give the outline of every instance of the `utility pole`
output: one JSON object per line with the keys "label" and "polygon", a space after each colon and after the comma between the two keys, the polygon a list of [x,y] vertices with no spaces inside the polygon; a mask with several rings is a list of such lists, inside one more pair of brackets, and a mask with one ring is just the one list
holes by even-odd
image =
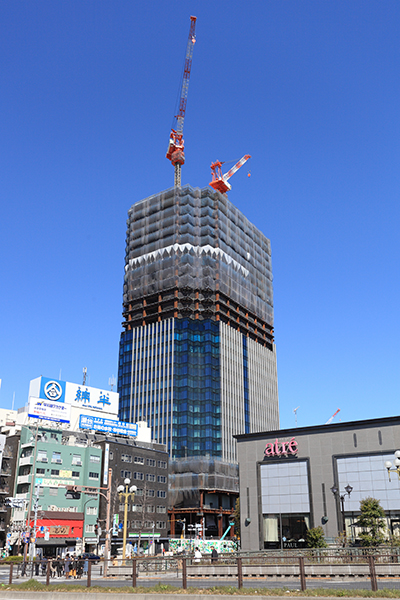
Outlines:
{"label": "utility pole", "polygon": [[108,484],[106,494],[106,526],[105,549],[104,576],[108,575],[107,574],[108,562],[110,558],[111,542],[110,538],[111,534],[110,520],[111,510],[111,488],[112,474],[112,470],[110,467],[108,470]]}
{"label": "utility pole", "polygon": [[34,516],[33,539],[32,543],[32,536],[30,537],[29,552],[29,559],[32,561],[36,554],[36,550],[35,543],[36,545],[37,523],[37,517],[39,498],[40,488],[39,484],[35,486],[35,491],[34,512]]}

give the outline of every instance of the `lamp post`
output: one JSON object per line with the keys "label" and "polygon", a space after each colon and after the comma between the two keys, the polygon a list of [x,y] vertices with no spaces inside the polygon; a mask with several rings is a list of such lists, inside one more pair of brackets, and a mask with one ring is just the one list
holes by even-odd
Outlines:
{"label": "lamp post", "polygon": [[339,490],[339,488],[335,485],[334,485],[330,488],[336,499],[338,495],[341,503],[342,528],[345,541],[346,539],[346,533],[345,518],[344,507],[345,495],[348,495],[350,498],[351,491],[352,493],[353,487],[349,484],[344,488],[345,492],[339,494]]}
{"label": "lamp post", "polygon": [[400,450],[396,450],[394,454],[395,458],[394,463],[394,468],[392,468],[392,462],[388,461],[385,462],[385,469],[386,467],[388,473],[389,481],[391,481],[391,478],[390,473],[393,472],[397,472],[399,480],[400,478]]}
{"label": "lamp post", "polygon": [[124,561],[126,557],[126,548],[127,526],[127,522],[128,502],[131,497],[133,502],[134,496],[138,488],[134,485],[129,487],[130,483],[130,479],[126,478],[123,485],[118,486],[117,491],[119,495],[120,500],[124,499],[124,514],[123,537],[123,552],[122,557]]}

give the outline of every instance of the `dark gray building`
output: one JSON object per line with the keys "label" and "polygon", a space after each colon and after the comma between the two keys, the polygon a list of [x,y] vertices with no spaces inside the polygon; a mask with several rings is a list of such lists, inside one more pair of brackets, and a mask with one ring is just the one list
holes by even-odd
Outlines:
{"label": "dark gray building", "polygon": [[[112,554],[116,554],[118,549],[122,544],[122,531],[120,527],[124,520],[124,501],[120,501],[117,489],[126,479],[130,479],[130,485],[136,485],[137,489],[134,499],[128,502],[127,541],[133,545],[137,544],[140,536],[141,547],[147,548],[149,542],[154,540],[157,550],[160,543],[165,543],[168,538],[167,534],[169,529],[168,514],[168,454],[163,444],[141,442],[126,438],[97,435],[95,444],[103,449],[103,461],[102,470],[103,484],[107,481],[108,469],[112,469],[111,494],[111,525],[113,529],[111,540],[111,548]],[[99,523],[102,530],[100,537],[101,544],[105,543],[105,530],[107,511],[105,499],[101,496],[99,515]]]}
{"label": "dark gray building", "polygon": [[[321,524],[328,540],[332,541],[345,530],[347,536],[356,541],[358,530],[356,525],[361,499],[368,497],[379,499],[386,513],[388,534],[398,535],[400,531],[400,480],[395,472],[390,479],[384,462],[395,460],[394,452],[400,449],[400,417],[386,418],[264,432],[237,436],[240,482],[241,532],[241,548],[246,551],[273,548],[294,548],[303,546],[307,529]],[[331,491],[333,486],[338,492]]]}
{"label": "dark gray building", "polygon": [[4,439],[4,447],[1,443],[2,452],[0,454],[1,458],[0,489],[0,549],[6,546],[7,533],[11,533],[10,519],[11,515],[11,508],[7,506],[6,499],[13,496],[14,483],[16,474],[16,462],[18,453],[19,435],[7,436],[9,437],[1,436],[0,437]]}

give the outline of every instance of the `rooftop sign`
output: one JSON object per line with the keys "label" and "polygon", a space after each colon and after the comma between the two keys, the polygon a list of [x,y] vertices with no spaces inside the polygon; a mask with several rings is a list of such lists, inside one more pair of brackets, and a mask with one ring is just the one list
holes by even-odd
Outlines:
{"label": "rooftop sign", "polygon": [[81,385],[43,377],[39,377],[30,382],[29,396],[39,398],[51,402],[56,402],[86,409],[92,409],[107,413],[118,414],[118,404],[119,394],[116,392],[108,391],[104,389]]}

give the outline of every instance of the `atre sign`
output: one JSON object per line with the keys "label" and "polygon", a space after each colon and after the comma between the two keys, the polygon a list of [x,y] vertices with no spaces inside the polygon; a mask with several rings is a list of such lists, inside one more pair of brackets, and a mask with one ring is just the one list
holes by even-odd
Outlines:
{"label": "atre sign", "polygon": [[294,437],[289,441],[280,442],[276,438],[275,442],[271,442],[267,443],[264,452],[264,458],[279,456],[286,456],[286,457],[290,455],[295,456],[298,452],[298,444]]}

